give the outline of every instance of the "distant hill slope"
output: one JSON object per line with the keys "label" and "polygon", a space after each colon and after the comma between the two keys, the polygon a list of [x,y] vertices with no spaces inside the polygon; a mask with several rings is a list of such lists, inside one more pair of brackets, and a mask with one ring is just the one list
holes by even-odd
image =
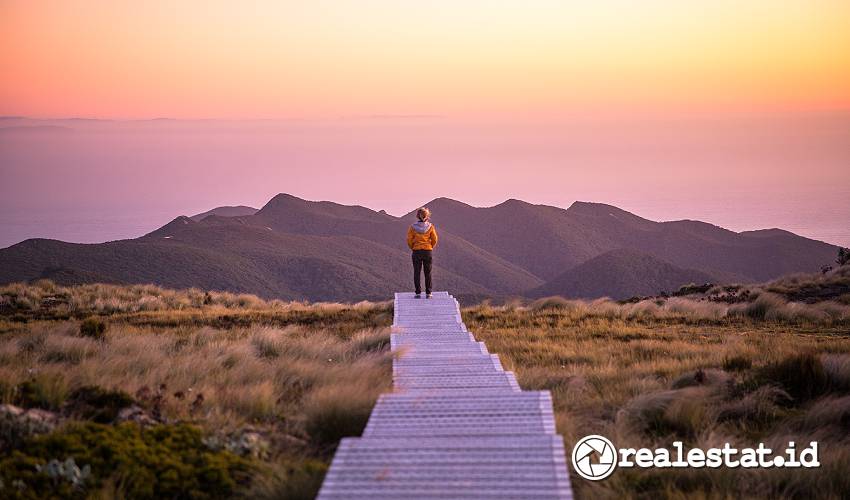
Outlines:
{"label": "distant hill slope", "polygon": [[[254,293],[269,298],[351,301],[389,297],[393,291],[411,288],[410,256],[403,237],[414,215],[399,218],[359,206],[348,206],[326,201],[315,202],[280,193],[259,210],[248,207],[220,207],[192,217],[181,217],[138,239],[83,245],[40,239],[26,241],[0,251],[0,283],[50,277],[65,283],[103,281],[122,283],[149,282],[175,288],[196,287]],[[512,199],[493,207],[477,208],[443,197],[429,203],[441,240],[435,255],[437,286],[466,297],[499,297],[564,290],[615,296],[657,292],[678,280],[700,281],[704,275],[720,281],[766,281],[793,272],[811,272],[834,259],[836,247],[776,229],[738,233],[697,221],[654,222],[606,204],[576,202],[566,210]]]}
{"label": "distant hill slope", "polygon": [[462,236],[470,242],[523,268],[547,281],[580,263],[612,250],[624,248],[637,250],[680,267],[700,270],[725,281],[764,281],[793,272],[811,272],[835,259],[836,246],[798,236],[786,231],[772,230],[737,233],[699,221],[654,222],[609,205],[576,201],[567,210],[543,205],[534,205],[517,200],[509,200],[493,207],[477,208],[444,198],[438,198],[430,203],[437,225]]}
{"label": "distant hill slope", "polygon": [[[50,240],[28,240],[0,252],[0,282],[37,279],[60,262],[66,274],[96,270],[102,281],[120,283],[153,283],[172,288],[195,287],[249,293],[291,300],[326,300],[330,301],[383,300],[396,290],[408,287],[409,257],[403,253],[360,239],[349,237],[334,238],[285,234],[234,223],[196,223],[185,217],[169,225],[165,236],[151,234],[141,238],[94,245],[71,244]],[[435,271],[440,277],[442,285],[473,294],[486,294],[486,289],[439,266]]]}
{"label": "distant hill slope", "polygon": [[[381,212],[375,212],[365,207],[340,205],[332,202],[311,202],[286,194],[279,194],[272,199],[254,216],[239,219],[245,223],[294,234],[333,236],[352,236],[365,239],[408,254],[405,239],[407,227],[415,218],[400,219]],[[526,289],[544,282],[525,269],[505,260],[486,250],[472,244],[438,224],[440,239],[437,261],[440,265],[483,286],[489,295],[517,294]],[[468,292],[457,290],[461,295]]]}
{"label": "distant hill slope", "polygon": [[690,283],[700,284],[715,281],[714,277],[697,270],[680,268],[644,253],[628,249],[620,249],[607,252],[591,259],[565,272],[543,285],[529,291],[527,295],[531,297],[539,297],[559,295],[570,298],[593,298],[606,296],[616,299],[621,299],[639,295],[656,295],[663,291],[669,292],[677,290],[683,285]]}
{"label": "distant hill slope", "polygon": [[246,206],[221,206],[199,214],[189,217],[194,221],[198,222],[209,216],[214,215],[226,217],[233,217],[253,215],[259,210],[255,208]]}

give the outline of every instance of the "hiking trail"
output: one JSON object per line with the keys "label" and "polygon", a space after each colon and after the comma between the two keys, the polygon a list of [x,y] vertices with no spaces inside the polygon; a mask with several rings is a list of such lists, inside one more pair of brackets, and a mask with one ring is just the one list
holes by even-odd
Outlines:
{"label": "hiking trail", "polygon": [[462,322],[458,302],[446,292],[435,292],[432,299],[415,299],[412,293],[395,293],[391,349],[396,354],[393,364],[394,392],[381,394],[373,410],[361,438],[342,438],[319,494],[318,499],[383,498],[427,499],[444,498],[476,498],[571,499],[572,495],[562,437],[556,434],[551,396],[548,391],[521,391],[513,372],[503,370],[498,355],[488,353],[483,341],[478,343]]}

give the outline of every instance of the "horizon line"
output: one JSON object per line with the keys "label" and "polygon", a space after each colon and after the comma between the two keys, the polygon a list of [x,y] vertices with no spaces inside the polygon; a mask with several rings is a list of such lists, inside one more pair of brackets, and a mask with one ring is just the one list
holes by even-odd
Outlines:
{"label": "horizon line", "polygon": [[[345,120],[381,120],[404,119],[416,120],[456,118],[462,120],[474,119],[486,121],[515,118],[513,113],[500,113],[493,115],[476,116],[445,114],[412,113],[376,113],[368,114],[313,116],[249,117],[175,117],[171,116],[133,117],[108,117],[93,115],[49,116],[25,115],[0,115],[0,120],[83,121],[118,122],[209,121],[234,122],[263,121],[298,121],[307,122]],[[850,105],[828,109],[820,107],[785,109],[766,109],[670,110],[649,111],[645,110],[627,110],[620,114],[632,117],[662,117],[673,116],[677,117],[756,116],[842,115],[850,115]],[[586,110],[578,113],[541,117],[542,121],[557,120],[568,120],[585,117],[610,117],[619,114],[611,111]]]}

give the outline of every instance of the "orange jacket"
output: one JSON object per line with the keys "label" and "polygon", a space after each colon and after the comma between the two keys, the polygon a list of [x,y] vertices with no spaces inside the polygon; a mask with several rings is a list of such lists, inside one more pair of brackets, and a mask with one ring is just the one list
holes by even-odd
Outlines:
{"label": "orange jacket", "polygon": [[432,250],[437,244],[438,240],[438,236],[433,224],[418,222],[410,226],[407,233],[407,244],[411,250]]}

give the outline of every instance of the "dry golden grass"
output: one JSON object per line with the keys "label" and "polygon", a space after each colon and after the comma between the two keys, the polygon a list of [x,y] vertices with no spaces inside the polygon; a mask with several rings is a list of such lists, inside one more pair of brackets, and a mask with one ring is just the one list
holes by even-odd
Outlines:
{"label": "dry golden grass", "polygon": [[[789,302],[794,282],[749,288],[747,300],[726,302],[687,296],[620,304],[606,299],[583,301],[548,298],[531,303],[513,302],[500,307],[484,304],[462,310],[468,327],[518,375],[523,388],[552,390],[558,427],[568,446],[585,434],[605,434],[619,446],[668,447],[675,438],[703,448],[728,441],[739,446],[821,440],[821,468],[800,470],[621,470],[600,484],[573,478],[579,498],[628,498],[839,497],[850,488],[850,431],[850,307],[842,301]],[[57,410],[75,389],[90,385],[125,391],[168,422],[189,421],[202,427],[209,436],[229,435],[249,429],[262,433],[272,443],[247,496],[261,498],[309,498],[316,490],[338,439],[361,432],[377,396],[391,387],[388,325],[392,317],[391,303],[313,304],[264,301],[253,296],[141,286],[89,285],[69,288],[41,282],[0,287],[0,403],[15,400],[17,387],[30,380],[34,398],[45,408]],[[843,275],[805,286],[832,290]],[[80,335],[80,325],[88,319],[93,335]],[[107,325],[102,339],[97,337],[97,322]]]}
{"label": "dry golden grass", "polygon": [[573,475],[574,487],[579,498],[775,498],[784,496],[838,498],[850,490],[850,430],[850,332],[845,319],[825,316],[792,317],[771,314],[729,315],[728,305],[675,299],[660,305],[652,303],[618,304],[606,300],[591,302],[544,299],[528,306],[515,303],[499,307],[486,304],[463,309],[463,318],[470,330],[517,373],[523,389],[547,389],[552,392],[558,428],[568,447],[584,435],[599,434],[610,438],[618,447],[669,447],[677,439],[694,446],[710,447],[727,441],[740,446],[755,446],[759,442],[780,444],[821,440],[821,467],[817,469],[690,469],[621,469],[604,481],[594,483]]}
{"label": "dry golden grass", "polygon": [[33,284],[16,283],[0,287],[0,322],[0,333],[15,327],[16,323],[29,322],[36,320],[80,320],[91,316],[107,318],[124,324],[155,328],[166,328],[182,331],[188,328],[206,326],[224,329],[262,324],[284,327],[292,323],[316,329],[325,327],[334,335],[349,336],[360,330],[388,326],[392,320],[391,302],[376,303],[364,302],[354,304],[265,301],[253,295],[199,290],[170,290],[151,285],[135,285],[125,286],[98,284],[64,287],[58,286],[47,280],[41,280]]}
{"label": "dry golden grass", "polygon": [[[249,429],[268,438],[272,449],[255,483],[252,496],[311,496],[341,436],[359,435],[378,395],[391,388],[389,341],[391,305],[366,303],[352,305],[267,302],[254,297],[211,292],[205,304],[205,292],[165,290],[150,286],[123,287],[98,285],[64,288],[41,282],[34,285],[14,285],[0,288],[5,306],[0,312],[0,403],[13,402],[25,383],[36,393],[31,399],[44,408],[58,411],[74,389],[91,386],[123,391],[134,397],[141,407],[169,423],[190,422],[201,427],[209,436],[226,436]],[[85,320],[107,324],[102,339],[82,335],[80,325]]]}
{"label": "dry golden grass", "polygon": [[[0,379],[11,386],[36,377],[42,380],[61,380],[68,390],[88,385],[122,390],[130,394],[165,391],[164,416],[172,420],[194,420],[212,429],[233,428],[249,424],[273,424],[285,427],[287,432],[304,438],[308,404],[316,401],[319,393],[327,403],[345,407],[349,403],[339,400],[346,391],[359,409],[365,400],[374,400],[381,391],[389,387],[390,354],[383,348],[388,342],[388,329],[363,331],[347,340],[325,331],[311,331],[299,326],[282,328],[263,326],[218,330],[207,327],[187,328],[179,332],[163,332],[147,327],[111,324],[103,342],[79,336],[75,322],[57,322],[39,322],[29,325],[28,331],[3,334],[0,350]],[[191,406],[198,394],[203,396],[203,404]]]}
{"label": "dry golden grass", "polygon": [[[590,301],[550,297],[531,302],[527,307],[538,311],[554,309],[571,318],[586,318],[591,317],[639,321],[644,320],[653,321],[662,320],[669,321],[726,324],[737,321],[751,320],[823,326],[850,326],[850,306],[834,301],[822,301],[814,303],[805,303],[789,301],[781,296],[770,292],[755,290],[748,296],[750,300],[736,303],[726,303],[691,297],[650,298],[635,302],[619,303],[606,298]],[[506,305],[508,309],[526,306],[520,302]]]}

